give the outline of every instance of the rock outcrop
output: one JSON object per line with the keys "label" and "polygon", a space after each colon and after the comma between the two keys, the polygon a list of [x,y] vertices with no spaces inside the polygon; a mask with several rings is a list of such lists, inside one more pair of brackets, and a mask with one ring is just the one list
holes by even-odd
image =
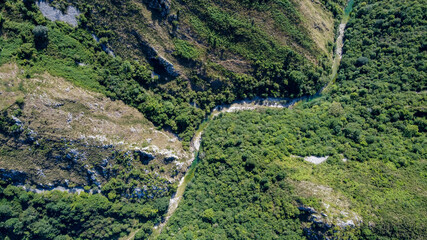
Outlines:
{"label": "rock outcrop", "polygon": [[[358,216],[353,214],[353,219],[348,219],[344,220],[339,218],[332,221],[331,220],[326,213],[318,211],[312,207],[301,205],[297,207],[300,211],[300,215],[299,217],[303,223],[304,222],[309,223],[303,230],[308,239],[315,239],[313,240],[322,239],[334,239],[331,233],[331,229],[335,227],[343,229],[348,228],[353,228],[360,225],[363,221]],[[342,216],[350,216],[350,214],[344,211],[340,211]]]}
{"label": "rock outcrop", "polygon": [[60,21],[65,22],[73,26],[73,27],[77,27],[78,26],[78,22],[77,18],[80,14],[79,10],[73,6],[69,6],[67,9],[66,13],[61,12],[60,10],[53,7],[49,5],[49,1],[37,1],[36,3],[40,10],[43,15],[47,18],[52,21]]}
{"label": "rock outcrop", "polygon": [[170,76],[172,77],[176,77],[180,76],[180,72],[174,67],[174,65],[165,58],[159,55],[158,51],[153,47],[146,41],[145,41],[139,33],[134,30],[130,34],[134,35],[138,42],[142,52],[144,53],[146,57],[154,67],[155,68],[159,68],[154,70],[157,72],[164,72]]}
{"label": "rock outcrop", "polygon": [[168,60],[164,58],[159,55],[158,55],[155,60],[157,60],[160,65],[163,66],[166,72],[173,77],[178,77],[180,75],[178,71],[175,68],[173,64],[168,61]]}

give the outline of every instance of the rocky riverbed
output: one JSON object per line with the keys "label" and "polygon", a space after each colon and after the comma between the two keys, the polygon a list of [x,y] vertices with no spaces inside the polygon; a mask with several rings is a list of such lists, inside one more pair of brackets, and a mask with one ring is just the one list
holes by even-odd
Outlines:
{"label": "rocky riverbed", "polygon": [[[265,108],[291,108],[299,102],[316,97],[321,95],[322,91],[329,85],[329,83],[334,81],[335,75],[334,70],[333,72],[330,81],[317,93],[313,96],[305,96],[293,99],[267,98],[259,98],[236,101],[231,104],[227,104],[216,106],[212,111],[208,119],[211,119],[220,114],[240,111],[255,110]],[[159,234],[164,226],[166,225],[168,220],[173,214],[177,208],[185,189],[186,184],[189,182],[188,173],[192,174],[191,168],[179,183],[177,193],[171,198],[167,214],[165,220],[160,225],[156,226],[155,233],[154,235]],[[339,34],[336,43],[337,48],[335,54],[334,61],[334,65],[339,63],[342,57],[342,49],[344,45],[343,41],[344,37],[346,24],[348,20],[347,16],[344,16],[342,22],[339,26]],[[197,156],[202,138],[203,129],[200,129],[193,138],[191,142],[191,150],[194,157],[189,160],[193,161]],[[328,156],[323,157],[309,156],[304,158],[304,160],[311,162],[315,164],[319,164],[327,160]]]}

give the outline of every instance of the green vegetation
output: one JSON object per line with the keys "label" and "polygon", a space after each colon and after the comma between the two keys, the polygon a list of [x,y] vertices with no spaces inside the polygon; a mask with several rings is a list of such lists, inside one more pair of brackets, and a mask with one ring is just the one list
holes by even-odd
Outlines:
{"label": "green vegetation", "polygon": [[178,39],[177,38],[174,42],[176,51],[175,54],[179,57],[181,57],[188,60],[193,60],[197,59],[200,54],[197,49],[186,41]]}
{"label": "green vegetation", "polygon": [[9,185],[6,188],[2,182],[0,189],[0,238],[5,239],[113,239],[125,236],[134,228],[143,225],[148,231],[153,227],[153,223],[158,217],[158,212],[167,207],[167,198],[166,205],[156,205],[158,202],[149,202],[144,204],[138,203],[128,203],[116,201],[111,201],[103,195],[82,193],[78,195],[55,191],[39,194],[28,192],[21,188]]}
{"label": "green vegetation", "polygon": [[[321,52],[308,33],[306,19],[299,12],[299,3],[295,1],[249,1],[242,4],[238,1],[227,0],[219,2],[203,1],[173,1],[170,19],[159,19],[165,23],[158,26],[155,20],[151,25],[157,25],[154,29],[147,26],[153,18],[162,18],[155,9],[148,16],[145,9],[132,1],[119,2],[113,1],[78,1],[74,3],[82,12],[82,27],[104,39],[104,44],[113,46],[115,53],[127,60],[136,59],[140,62],[145,62],[147,53],[129,32],[136,33],[168,59],[179,69],[182,75],[177,78],[162,75],[159,80],[146,79],[144,88],[156,93],[156,105],[159,111],[142,110],[145,115],[156,124],[170,128],[179,133],[184,140],[188,141],[200,123],[200,119],[216,105],[244,98],[251,98],[256,96],[293,97],[315,93],[327,80],[329,73],[329,53]],[[344,0],[334,1],[323,1],[330,11],[344,4]],[[133,91],[135,86],[131,84],[122,88],[121,93]],[[148,59],[157,73],[162,73],[163,69]],[[63,1],[52,1],[63,10],[67,3]],[[203,112],[191,108],[187,103],[196,103]],[[117,99],[135,99],[134,96],[122,96],[116,93]],[[230,65],[228,59],[238,59],[238,66]],[[274,19],[273,28],[269,27],[272,23],[263,23],[264,19]],[[171,112],[169,101],[180,108]],[[185,114],[192,114],[196,116],[183,119]],[[125,47],[124,42],[131,44],[132,48]],[[131,105],[137,106],[145,102],[138,102]],[[328,12],[319,6],[322,11]]]}
{"label": "green vegetation", "polygon": [[[304,24],[304,17],[298,12],[297,3],[290,1],[244,1],[242,5],[241,1],[228,0],[215,2],[200,0],[198,1],[181,1],[185,4],[180,9],[180,14],[183,24],[188,23],[197,34],[198,41],[203,41],[209,53],[222,59],[237,57],[242,58],[252,69],[250,74],[238,74],[231,72],[224,66],[214,63],[202,65],[209,73],[212,67],[217,70],[206,77],[219,80],[210,83],[205,80],[201,80],[204,76],[197,75],[190,76],[190,80],[203,90],[208,92],[207,96],[214,95],[214,102],[218,104],[244,98],[251,98],[256,96],[295,97],[307,94],[314,94],[326,80],[321,78],[328,75],[329,69],[328,60],[325,53],[321,53],[315,45]],[[212,100],[196,99],[202,108],[213,107]],[[314,56],[319,61],[317,65],[305,58],[303,54]],[[273,20],[272,26],[266,26],[262,19]],[[289,40],[284,46],[283,39],[275,36],[289,36]],[[299,47],[294,48],[292,42]]]}
{"label": "green vegetation", "polygon": [[[146,59],[130,54],[115,43],[120,39],[130,38],[118,34],[126,28],[122,25],[128,23],[136,28],[128,31],[146,35],[147,26],[143,25],[134,26],[140,13],[129,9],[139,9],[134,3],[94,2],[79,1],[75,4],[82,11],[80,28],[74,28],[64,23],[47,21],[38,10],[34,2],[18,0],[1,5],[2,19],[2,36],[0,40],[2,47],[0,64],[16,59],[21,66],[25,66],[28,76],[35,73],[46,71],[69,80],[80,86],[103,93],[113,99],[119,99],[141,111],[145,116],[159,127],[168,128],[177,133],[187,144],[204,117],[215,105],[232,102],[237,99],[248,98],[258,96],[291,97],[313,94],[327,81],[326,77],[329,73],[329,61],[325,53],[321,54],[310,40],[302,17],[298,12],[296,3],[288,1],[247,2],[241,6],[232,0],[223,2],[231,7],[225,10],[218,5],[201,1],[183,2],[177,5],[179,13],[174,24],[190,24],[199,35],[201,44],[196,45],[189,41],[174,37],[171,41],[167,39],[157,39],[157,43],[171,44],[176,49],[172,55],[189,65],[188,67],[200,66],[204,74],[193,70],[178,78],[170,80],[164,78],[158,79],[151,77],[152,67],[147,64]],[[262,17],[274,15],[275,21],[283,33],[289,34],[293,40],[302,45],[296,50],[284,45],[261,26],[248,19],[246,11],[255,11]],[[227,54],[243,56],[246,62],[252,66],[250,74],[233,72],[210,60],[201,63],[204,54],[211,54],[227,58]],[[115,46],[120,57],[113,58],[101,50],[111,45]],[[70,3],[55,0],[52,4],[63,10]],[[318,65],[307,59],[303,54],[317,55]],[[100,38],[99,44],[94,41],[91,32],[96,33]],[[116,12],[125,12],[131,16],[116,17]],[[329,6],[339,6],[332,1],[328,1]],[[192,88],[191,90],[185,75],[189,78]],[[190,103],[196,103],[200,108],[193,107]],[[309,53],[300,50],[311,49]],[[105,3],[110,10],[106,10]]]}
{"label": "green vegetation", "polygon": [[[177,132],[188,142],[204,115],[204,112],[191,106],[186,99],[177,99],[167,94],[163,98],[161,94],[156,94],[144,88],[152,83],[150,66],[133,61],[126,61],[119,57],[114,58],[103,52],[101,46],[95,42],[90,34],[83,29],[73,28],[65,23],[57,22],[47,22],[36,9],[35,4],[24,4],[20,1],[16,1],[1,6],[4,21],[0,43],[3,49],[0,53],[0,64],[11,61],[14,57],[21,66],[25,68],[28,76],[46,71],[52,74],[63,77],[81,87],[104,93],[112,99],[119,99],[143,112],[145,116],[160,127],[168,127]],[[46,28],[48,29],[49,44],[42,48],[37,47],[39,43],[46,41]],[[48,27],[42,27],[37,24],[44,24]],[[86,65],[80,67],[80,62]]]}
{"label": "green vegetation", "polygon": [[[140,22],[147,17],[141,7],[131,1],[118,3],[114,1],[78,1],[73,3],[81,12],[79,28],[74,28],[64,23],[47,21],[37,9],[34,1],[14,0],[2,5],[2,37],[0,41],[2,47],[0,64],[7,62],[16,57],[19,64],[27,67],[27,74],[46,71],[72,81],[77,85],[101,92],[114,99],[119,99],[141,111],[147,118],[160,127],[168,128],[179,134],[187,144],[204,117],[216,105],[244,98],[251,98],[256,96],[295,97],[315,93],[327,80],[329,69],[327,54],[318,50],[308,33],[304,18],[298,11],[298,3],[286,0],[264,1],[249,1],[242,4],[231,0],[215,3],[204,1],[179,1],[173,3],[176,19],[171,23],[174,30],[171,36],[161,37]],[[148,53],[141,50],[133,35],[128,32],[135,32],[154,43],[156,49],[167,49],[167,45],[175,50],[169,57],[176,57],[182,69],[183,76],[171,80],[163,77],[159,79],[151,78],[152,64],[156,70],[163,71],[144,56]],[[228,63],[223,66],[213,59],[242,58],[243,65],[249,65],[250,73],[238,73],[228,69]],[[324,5],[331,11],[344,3],[343,1],[324,1]],[[267,28],[258,20],[262,17],[274,19],[274,29]],[[113,58],[101,50],[112,45],[116,54],[121,57]],[[66,1],[53,1],[52,4],[63,10],[70,4]],[[273,37],[270,31],[279,31],[281,36],[290,36],[285,45],[280,37]],[[134,50],[131,54],[127,48],[123,50],[123,41],[134,45]],[[178,30],[188,26],[193,32],[188,35]],[[95,42],[89,33],[95,33],[100,39],[99,43]],[[200,67],[201,71],[193,71],[194,66]],[[201,109],[193,107],[190,103],[196,103]],[[151,34],[156,39],[149,39]],[[309,61],[305,55],[311,56]],[[227,8],[219,7],[226,4]]]}
{"label": "green vegetation", "polygon": [[[347,239],[425,239],[427,203],[426,165],[427,143],[426,99],[427,29],[425,1],[368,0],[356,2],[347,27],[343,57],[335,84],[329,87],[325,95],[297,105],[292,109],[222,114],[207,124],[199,154],[186,181],[190,181],[180,206],[158,238],[163,239],[302,239],[317,235]],[[288,0],[245,1],[225,0],[218,1],[194,0],[173,1],[173,21],[165,20],[155,11],[150,12],[137,1],[78,1],[74,3],[82,12],[79,28],[74,28],[64,23],[47,21],[36,8],[35,1],[0,0],[0,64],[16,61],[27,78],[45,71],[72,81],[75,85],[99,92],[136,108],[160,128],[166,128],[178,133],[187,144],[206,115],[215,105],[257,96],[296,97],[315,93],[327,82],[330,71],[328,53],[322,51],[310,34],[306,17],[299,10],[298,1]],[[0,182],[0,239],[116,239],[138,229],[135,239],[147,238],[166,213],[170,196],[176,191],[175,186],[153,173],[146,173],[142,157],[135,152],[107,151],[115,160],[106,170],[110,174],[99,194],[71,194],[55,191],[37,194],[12,186],[10,182]],[[20,127],[11,116],[20,116],[25,101],[18,97],[12,108],[2,110],[0,117],[1,155],[23,160],[28,155],[50,164],[57,164],[52,158],[63,151],[64,142],[46,141],[25,143],[29,131]],[[141,43],[133,38],[139,34],[173,62],[182,73],[180,77],[163,76],[159,79],[150,76],[157,67],[145,54]],[[301,206],[314,208],[329,215],[333,227],[319,230],[317,225],[308,219]],[[336,17],[341,16],[344,0],[320,0],[323,6]],[[326,162],[316,165],[303,161],[299,156],[330,156]],[[339,227],[339,220],[352,219],[356,227]],[[97,149],[89,157],[93,162],[104,159]],[[117,57],[113,57],[102,50],[112,45]],[[52,2],[61,9],[71,3],[62,0]],[[143,197],[134,197],[136,188],[145,189]],[[22,149],[16,150],[5,142],[21,144]],[[98,44],[89,33],[95,33],[100,39]],[[84,186],[87,192],[97,186]]]}
{"label": "green vegetation", "polygon": [[[68,169],[71,175],[75,174],[86,175],[82,171],[89,163],[97,172],[97,178],[89,180],[84,187],[85,192],[78,194],[65,193],[57,191],[50,191],[40,194],[25,191],[22,187],[13,186],[14,182],[8,180],[4,181],[0,180],[0,239],[115,239],[126,235],[135,228],[152,229],[155,223],[159,223],[167,210],[170,196],[174,193],[176,187],[153,171],[157,166],[147,164],[146,156],[137,151],[118,151],[111,147],[107,149],[97,146],[93,146],[83,143],[38,137],[34,139],[29,138],[30,130],[16,124],[8,115],[20,117],[21,109],[12,107],[7,110],[13,113],[0,115],[0,136],[2,161],[26,158],[19,162],[44,160],[38,167],[54,172],[53,164],[62,169]],[[18,179],[22,184],[27,180],[25,186],[33,189],[41,184],[27,174],[23,174],[30,179]],[[75,187],[76,183],[65,181],[70,188]],[[19,99],[15,102],[18,106],[23,101]],[[74,181],[79,177],[73,176]],[[14,149],[18,145],[21,149]],[[139,235],[146,233],[140,231]],[[101,182],[103,187],[98,187]],[[89,194],[90,189],[94,194]],[[147,235],[152,232],[147,230]]]}
{"label": "green vegetation", "polygon": [[[425,5],[419,1],[360,1],[355,3],[355,8],[348,24],[343,58],[336,82],[325,96],[299,104],[292,109],[222,114],[208,125],[203,136],[202,146],[194,177],[188,185],[180,206],[159,239],[183,239],[188,238],[207,239],[244,238],[259,239],[304,238],[312,234],[307,230],[316,225],[305,220],[297,207],[301,205],[313,207],[319,211],[324,211],[334,218],[342,218],[339,213],[334,212],[332,203],[347,202],[336,206],[340,211],[353,212],[363,219],[356,228],[336,226],[321,234],[346,239],[426,239],[426,195],[427,187],[425,180],[427,147],[425,110],[426,100],[426,74],[427,54],[423,38],[426,34]],[[330,156],[325,163],[314,165],[294,156],[313,156]],[[316,187],[322,189],[333,188],[326,197],[316,192]]]}
{"label": "green vegetation", "polygon": [[[250,3],[243,4],[243,7],[238,1],[220,1],[214,4],[204,0],[197,1],[184,1],[186,8],[190,9],[193,18],[191,20],[195,26],[196,32],[209,41],[214,48],[222,48],[231,50],[250,59],[263,59],[265,60],[270,59],[274,60],[282,54],[280,53],[281,48],[276,39],[266,34],[265,30],[261,29],[241,13],[251,9],[255,9],[259,10],[259,14],[272,14],[275,18],[276,24],[295,38],[296,42],[309,47],[314,43],[305,41],[311,41],[306,31],[301,25],[302,19],[295,7],[290,1],[273,1]],[[289,23],[289,20],[295,20],[297,26]],[[276,9],[272,12],[266,10],[270,8]],[[222,8],[220,7],[226,4],[230,7]],[[287,51],[286,47],[282,51]]]}

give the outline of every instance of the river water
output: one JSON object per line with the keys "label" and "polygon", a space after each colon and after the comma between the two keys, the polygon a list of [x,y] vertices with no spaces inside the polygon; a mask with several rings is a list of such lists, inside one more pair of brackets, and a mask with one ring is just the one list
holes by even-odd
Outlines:
{"label": "river water", "polygon": [[[227,113],[246,110],[254,110],[262,108],[292,108],[296,103],[318,97],[324,92],[325,92],[330,85],[334,83],[342,56],[343,52],[345,30],[354,1],[355,0],[350,0],[347,5],[344,11],[344,15],[338,29],[339,34],[336,40],[336,48],[330,80],[321,90],[314,95],[301,97],[292,99],[286,98],[259,98],[236,101],[231,104],[227,104],[216,106],[211,113],[206,124],[203,125],[195,135],[192,140],[190,149],[194,157],[189,161],[193,161],[191,166],[185,175],[180,181],[175,195],[171,198],[167,214],[164,222],[155,227],[155,230],[152,236],[153,239],[159,234],[160,234],[163,228],[178,207],[184,193],[186,186],[191,180],[194,175],[195,167],[197,163],[197,156],[202,138],[202,134],[210,119],[212,119],[221,113]],[[312,156],[309,160],[315,159],[311,162],[318,164],[326,160],[328,157],[318,157]]]}
{"label": "river water", "polygon": [[[336,40],[336,48],[330,80],[321,90],[314,95],[301,97],[292,99],[288,98],[258,98],[236,101],[230,104],[219,105],[214,108],[211,113],[206,124],[202,125],[191,141],[190,150],[193,156],[188,162],[192,165],[180,181],[176,193],[170,200],[168,211],[165,219],[162,223],[155,227],[154,236],[158,235],[166,224],[177,208],[187,185],[191,180],[194,175],[195,167],[197,163],[197,156],[202,138],[203,129],[204,129],[210,120],[221,113],[227,113],[246,110],[254,110],[262,108],[292,108],[296,103],[318,97],[331,85],[334,83],[343,52],[344,38],[345,28],[355,0],[349,0],[348,4],[344,11],[344,15],[341,23],[338,28],[339,34]],[[64,14],[59,10],[52,7],[45,1],[38,1],[37,4],[44,16],[53,21],[57,20],[66,22],[74,26],[78,26],[77,17],[80,13],[76,8],[69,7],[66,14]],[[55,190],[79,193],[83,191],[83,189],[78,188],[70,190],[65,188],[59,187],[51,190]],[[36,189],[37,192],[43,192],[47,190]],[[323,157],[319,163],[324,161]]]}

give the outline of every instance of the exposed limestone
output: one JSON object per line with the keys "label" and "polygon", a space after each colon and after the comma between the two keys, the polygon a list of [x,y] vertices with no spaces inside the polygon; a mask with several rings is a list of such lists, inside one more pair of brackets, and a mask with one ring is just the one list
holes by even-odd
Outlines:
{"label": "exposed limestone", "polygon": [[167,73],[173,77],[178,77],[180,74],[175,68],[173,64],[168,61],[168,60],[163,57],[159,55],[156,58],[156,59],[159,63],[159,64],[163,66]]}
{"label": "exposed limestone", "polygon": [[337,41],[338,45],[339,44],[336,49],[336,55],[339,59],[340,60],[342,59],[343,49],[343,45],[344,33],[346,25],[345,23],[341,23],[339,26],[339,35]]}
{"label": "exposed limestone", "polygon": [[[315,197],[321,200],[323,207],[320,209],[315,209],[309,206],[301,205],[297,208],[304,214],[306,218],[305,220],[314,224],[315,229],[325,231],[335,226],[341,227],[342,228],[359,226],[363,221],[361,217],[357,213],[350,210],[352,208],[351,201],[337,191],[329,187],[306,181],[292,181],[295,185],[298,195],[305,197]],[[314,234],[313,229],[308,229],[305,231],[311,231],[310,233]]]}
{"label": "exposed limestone", "polygon": [[144,40],[140,34],[134,30],[130,33],[135,36],[140,45],[140,47],[142,51],[145,55],[148,60],[153,64],[159,66],[161,71],[165,71],[166,73],[172,77],[176,77],[180,76],[180,72],[176,69],[172,63],[165,58],[160,55],[157,50],[153,47],[152,47],[150,43]]}
{"label": "exposed limestone", "polygon": [[[0,166],[5,169],[25,174],[25,181],[20,181],[16,178],[11,178],[9,173],[3,174],[8,183],[37,186],[38,190],[60,187],[88,186],[95,185],[97,189],[115,175],[113,167],[116,163],[116,157],[128,151],[131,156],[126,156],[130,164],[135,164],[140,167],[145,160],[150,169],[147,173],[154,177],[167,179],[170,184],[178,180],[187,169],[189,154],[182,148],[182,144],[175,135],[169,132],[157,130],[141,113],[119,101],[112,101],[104,96],[75,86],[61,78],[53,77],[48,74],[37,75],[36,77],[23,80],[18,73],[19,69],[13,64],[0,66],[0,91],[5,95],[13,97],[11,101],[0,101],[1,106],[6,112],[7,124],[10,126],[17,125],[12,128],[13,132],[0,134],[0,140],[4,147],[13,150],[9,155],[0,156]],[[23,100],[22,106],[15,105],[18,97]],[[48,154],[40,149],[47,148],[51,149]],[[20,108],[18,116],[14,112],[14,108]]]}
{"label": "exposed limestone", "polygon": [[317,165],[322,163],[326,161],[327,160],[329,156],[322,157],[314,156],[306,156],[308,157],[304,157],[304,160],[312,163]]}
{"label": "exposed limestone", "polygon": [[43,0],[44,1],[39,1],[36,3],[40,10],[43,15],[47,18],[52,21],[60,21],[65,22],[73,26],[73,27],[77,27],[78,25],[77,17],[81,14],[80,13],[75,7],[71,6],[68,7],[66,13],[62,13],[60,10],[53,7],[49,5],[49,3]]}
{"label": "exposed limestone", "polygon": [[[100,44],[101,47],[103,51],[110,55],[110,56],[115,57],[115,55],[112,49],[110,48],[105,44]],[[97,42],[99,43],[100,39],[94,34],[92,34],[93,39]],[[84,67],[84,64],[83,65]]]}

